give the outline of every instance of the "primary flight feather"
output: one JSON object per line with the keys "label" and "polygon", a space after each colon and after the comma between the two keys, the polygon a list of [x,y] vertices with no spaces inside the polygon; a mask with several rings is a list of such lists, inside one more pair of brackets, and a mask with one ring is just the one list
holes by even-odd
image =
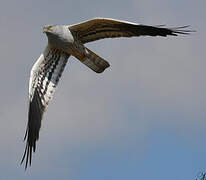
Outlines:
{"label": "primary flight feather", "polygon": [[88,67],[97,73],[101,73],[110,66],[108,62],[87,48],[84,44],[90,42],[105,38],[149,36],[162,36],[164,37],[169,35],[176,36],[179,34],[189,34],[191,30],[185,30],[186,26],[174,28],[167,28],[160,26],[150,26],[112,19],[104,18],[97,18],[73,25],[56,25],[43,27],[48,39],[48,43],[47,47],[33,66],[30,74],[29,89],[29,103],[28,122],[25,136],[26,146],[24,154],[21,163],[25,160],[25,169],[27,168],[28,164],[31,165],[32,155],[36,148],[36,142],[39,138],[39,133],[43,114],[49,102],[52,98],[56,87],[68,60],[69,56],[71,55],[75,57]]}

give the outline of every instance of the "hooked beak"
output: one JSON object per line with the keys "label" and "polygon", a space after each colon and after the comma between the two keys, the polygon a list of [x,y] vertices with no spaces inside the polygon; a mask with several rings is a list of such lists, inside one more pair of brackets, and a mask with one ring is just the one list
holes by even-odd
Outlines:
{"label": "hooked beak", "polygon": [[44,26],[43,29],[43,33],[51,33],[52,31],[52,30],[51,26]]}
{"label": "hooked beak", "polygon": [[46,26],[44,27],[43,28],[43,33],[49,32],[48,31],[48,27]]}

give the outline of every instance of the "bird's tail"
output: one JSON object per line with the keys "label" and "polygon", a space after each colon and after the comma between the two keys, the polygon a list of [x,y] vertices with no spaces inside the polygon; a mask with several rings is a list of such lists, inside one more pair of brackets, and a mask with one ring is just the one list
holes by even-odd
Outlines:
{"label": "bird's tail", "polygon": [[100,57],[89,49],[85,47],[86,53],[81,57],[77,57],[81,62],[91,69],[97,73],[101,73],[107,68],[110,66],[108,62],[102,58]]}

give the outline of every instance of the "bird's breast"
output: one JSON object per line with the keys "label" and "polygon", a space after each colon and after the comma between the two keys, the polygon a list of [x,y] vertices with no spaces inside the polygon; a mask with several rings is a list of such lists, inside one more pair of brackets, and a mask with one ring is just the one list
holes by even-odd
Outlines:
{"label": "bird's breast", "polygon": [[73,36],[71,32],[70,32],[68,28],[67,30],[64,31],[59,34],[49,34],[48,37],[48,41],[49,45],[55,48],[60,49],[64,51],[71,48],[73,45],[75,41]]}

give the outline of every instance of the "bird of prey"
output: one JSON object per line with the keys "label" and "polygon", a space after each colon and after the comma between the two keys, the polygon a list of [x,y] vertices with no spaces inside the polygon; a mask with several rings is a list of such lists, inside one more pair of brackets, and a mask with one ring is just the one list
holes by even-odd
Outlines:
{"label": "bird of prey", "polygon": [[106,18],[95,18],[78,24],[70,25],[57,25],[45,26],[43,30],[46,34],[48,38],[48,43],[46,48],[40,56],[33,66],[30,74],[29,87],[29,101],[28,122],[24,140],[26,140],[26,145],[21,164],[25,159],[25,169],[27,168],[28,162],[31,167],[32,154],[36,148],[36,142],[39,138],[39,133],[43,114],[54,93],[56,87],[68,60],[71,55],[75,57],[89,68],[97,73],[101,73],[110,66],[108,62],[86,47],[84,44],[90,42],[105,38],[129,37],[150,36],[161,36],[165,37],[169,35],[176,36],[179,34],[188,34],[192,31],[184,29],[189,26],[185,26],[174,28],[166,28],[162,26],[150,26],[112,19]]}

